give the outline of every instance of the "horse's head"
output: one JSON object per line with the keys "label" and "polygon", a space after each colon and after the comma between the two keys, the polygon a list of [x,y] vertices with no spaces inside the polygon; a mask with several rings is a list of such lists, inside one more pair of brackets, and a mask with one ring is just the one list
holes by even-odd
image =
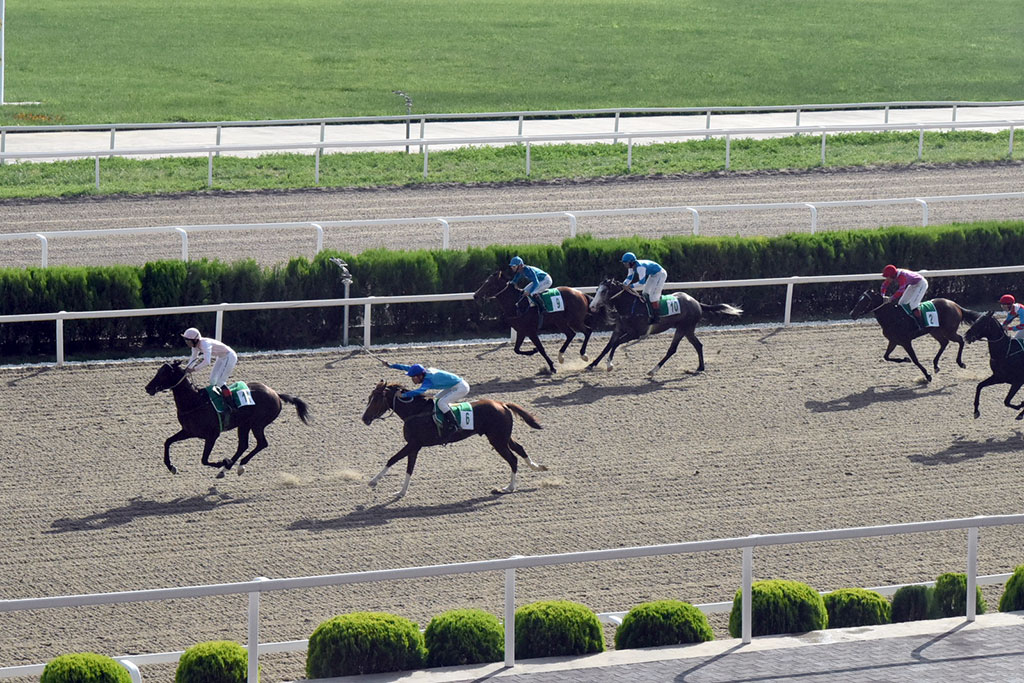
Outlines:
{"label": "horse's head", "polygon": [[972,343],[980,339],[985,339],[988,341],[994,341],[1005,335],[1002,327],[994,317],[994,312],[990,311],[973,323],[964,336],[965,342]]}
{"label": "horse's head", "polygon": [[364,424],[369,425],[375,420],[381,417],[386,413],[393,408],[395,394],[404,388],[400,385],[387,383],[382,379],[372,390],[368,399],[367,406],[362,417]]}
{"label": "horse's head", "polygon": [[850,313],[850,317],[855,320],[866,313],[872,311],[881,305],[883,301],[881,294],[874,290],[869,289],[863,292],[856,302]]}
{"label": "horse's head", "polygon": [[607,305],[610,300],[622,292],[623,288],[623,284],[619,281],[613,278],[605,278],[598,287],[593,298],[590,302],[589,308],[592,312],[596,312]]}
{"label": "horse's head", "polygon": [[489,298],[493,298],[508,286],[509,281],[505,276],[502,270],[498,269],[487,278],[474,294],[474,300],[479,301]]}
{"label": "horse's head", "polygon": [[185,376],[185,371],[181,366],[181,360],[176,360],[171,363],[164,363],[159,369],[154,377],[145,387],[146,392],[150,395],[154,395],[159,392],[167,390],[172,388],[182,381]]}

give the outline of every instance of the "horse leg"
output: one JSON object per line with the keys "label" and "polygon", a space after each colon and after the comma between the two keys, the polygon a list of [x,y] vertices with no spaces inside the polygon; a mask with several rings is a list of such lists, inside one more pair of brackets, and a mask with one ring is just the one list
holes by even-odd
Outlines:
{"label": "horse leg", "polygon": [[369,486],[374,489],[378,482],[395,463],[404,458],[409,458],[405,481],[403,487],[396,495],[397,498],[401,498],[406,494],[415,464],[417,455],[420,447],[412,444],[407,444],[389,459],[383,469],[369,481]]}
{"label": "horse leg", "polygon": [[516,456],[509,447],[509,443],[510,437],[494,434],[488,434],[488,439],[493,447],[506,461],[509,465],[511,470],[511,475],[509,484],[503,489],[493,489],[491,492],[501,494],[515,492],[518,463]]}
{"label": "horse leg", "polygon": [[249,441],[249,429],[246,427],[238,427],[238,443],[235,454],[230,459],[226,459],[221,462],[222,471],[218,473],[217,478],[223,478],[226,472],[231,469],[234,464],[238,460],[248,447]]}
{"label": "horse leg", "polygon": [[256,439],[256,446],[239,462],[237,474],[240,476],[244,473],[246,464],[259,452],[266,448],[269,444],[265,434],[265,427],[253,427],[252,432]]}
{"label": "horse leg", "polygon": [[177,474],[177,469],[171,462],[169,448],[172,443],[190,438],[192,436],[183,429],[166,439],[164,446],[164,462],[167,469],[173,474]]}
{"label": "horse leg", "polygon": [[988,386],[1001,383],[994,374],[981,382],[976,387],[976,391],[974,401],[974,415],[975,419],[980,417],[979,403],[981,390],[985,387]]}
{"label": "horse leg", "polygon": [[586,354],[586,350],[593,331],[591,327],[585,325],[585,329],[583,331],[584,337],[580,352],[581,359],[586,362],[590,360]]}
{"label": "horse leg", "polygon": [[608,342],[597,358],[588,365],[586,369],[591,369],[598,365],[602,358],[617,344],[616,340],[617,332],[613,332]]}
{"label": "horse leg", "polygon": [[[205,443],[201,461],[203,465],[215,468],[223,468],[225,461],[221,461],[216,463],[212,463],[208,460],[217,439],[217,436],[205,439]],[[221,472],[219,476],[223,476],[223,472]]]}
{"label": "horse leg", "polygon": [[947,346],[948,346],[949,340],[945,339],[939,339],[937,338],[940,344],[939,349],[936,355],[933,360],[933,367],[935,372],[939,372],[939,360]]}
{"label": "horse leg", "polygon": [[[668,359],[676,353],[679,344],[684,334],[682,330],[677,328],[674,334],[668,350],[664,356],[652,369],[648,371],[647,375],[653,378],[655,374],[665,363]],[[697,371],[703,370],[703,363],[701,358],[701,364]]]}
{"label": "horse leg", "polygon": [[620,335],[615,345],[611,349],[607,361],[607,369],[609,372],[613,370],[613,357],[618,347],[627,342],[640,338],[641,334],[641,330],[629,330]]}
{"label": "horse leg", "polygon": [[566,339],[559,351],[558,356],[558,360],[559,364],[563,364],[564,360],[564,353],[577,334],[575,330],[569,328],[564,331]]}
{"label": "horse leg", "polygon": [[539,352],[547,363],[549,368],[549,372],[552,374],[556,373],[556,369],[554,364],[550,357],[547,354],[537,334],[528,335],[535,348],[532,353]]}
{"label": "horse leg", "polygon": [[509,436],[508,446],[517,454],[524,459],[531,470],[538,471],[548,471],[548,466],[533,461],[522,445],[517,442]]}
{"label": "horse leg", "polygon": [[[537,353],[538,349],[535,343],[535,347],[529,351],[522,351],[521,348],[523,342],[526,336],[523,332],[517,329],[516,331],[517,335],[513,350],[515,354],[524,355],[532,355]],[[533,338],[531,335],[531,341]]]}
{"label": "horse leg", "polygon": [[962,368],[966,368],[966,364],[962,360],[962,355],[965,344],[965,340],[960,334],[956,333],[953,336],[953,340],[957,342],[958,346],[958,349],[956,361],[958,366]]}
{"label": "horse leg", "polygon": [[[1004,400],[1004,404],[1012,409],[1017,410],[1024,408],[1024,402],[1018,405],[1013,405],[1011,401],[1018,391],[1024,382],[1018,382],[1012,382],[1008,392]],[[1019,419],[1024,419],[1024,411],[1016,418]]]}
{"label": "horse leg", "polygon": [[925,377],[926,382],[930,382],[932,378],[931,376],[919,361],[910,341],[909,341],[902,345],[912,362],[921,370]]}
{"label": "horse leg", "polygon": [[884,360],[891,362],[903,363],[904,362],[911,362],[909,358],[891,358],[890,355],[895,348],[897,347],[897,343],[893,341],[890,341],[887,349],[883,357]]}

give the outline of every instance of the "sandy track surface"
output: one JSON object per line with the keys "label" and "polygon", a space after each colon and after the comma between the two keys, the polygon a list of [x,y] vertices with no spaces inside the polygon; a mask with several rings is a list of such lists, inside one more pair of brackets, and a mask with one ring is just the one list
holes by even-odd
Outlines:
{"label": "sandy track surface", "polygon": [[[865,199],[1014,192],[1024,187],[1024,163],[779,173],[739,173],[678,177],[462,187],[201,194],[156,198],[85,198],[64,200],[0,202],[0,233],[185,225],[236,224],[499,214],[597,209]],[[251,256],[267,266],[294,256],[313,256],[316,242],[313,228],[296,230],[190,233],[189,255],[229,260]],[[51,239],[48,263],[100,265],[180,258],[180,238],[175,235]],[[503,243],[559,242],[570,234],[568,219],[455,224],[451,227],[451,248]],[[437,222],[404,226],[326,229],[324,247],[355,253],[374,247],[403,248],[440,248],[441,229]],[[768,235],[810,230],[809,209],[707,213],[700,218],[702,235]],[[687,212],[669,215],[581,218],[577,230],[597,236],[691,234],[692,216]],[[922,212],[917,205],[820,209],[818,215],[819,230],[901,225],[920,225]],[[969,220],[1021,218],[1021,199],[986,202],[937,203],[929,207],[931,225]],[[35,265],[41,260],[38,240],[3,242],[0,267]]]}
{"label": "sandy track surface", "polygon": [[[161,441],[177,429],[169,395],[147,396],[141,389],[158,368],[155,362],[0,370],[0,411],[7,421],[0,433],[0,533],[6,542],[0,561],[0,596],[7,598],[137,589],[367,570],[725,537],[1019,512],[1021,428],[995,388],[983,395],[981,420],[970,418],[974,385],[988,373],[984,347],[968,347],[964,371],[948,356],[932,384],[923,385],[915,368],[881,362],[884,341],[874,323],[781,329],[702,329],[708,372],[689,375],[697,361],[688,346],[652,381],[642,378],[667,346],[667,336],[644,341],[620,356],[615,372],[569,370],[552,377],[538,376],[536,360],[513,356],[507,342],[383,352],[396,361],[422,361],[460,371],[473,384],[473,396],[515,401],[533,411],[545,428],[536,432],[517,420],[514,435],[550,472],[521,471],[519,492],[504,497],[491,492],[508,481],[508,468],[482,438],[423,452],[406,499],[390,501],[403,476],[394,470],[374,492],[365,483],[401,445],[399,423],[394,418],[365,427],[359,420],[367,395],[384,370],[365,354],[349,352],[243,357],[237,375],[305,398],[317,421],[305,427],[289,405],[269,431],[271,447],[252,461],[246,475],[218,479],[199,463],[200,441],[180,443],[171,450],[180,474],[171,476],[161,462]],[[114,654],[182,649],[207,638],[245,641],[245,601],[239,597],[0,615],[0,647],[4,665],[45,661],[59,651],[95,650]],[[729,600],[740,583],[740,553],[712,554],[529,570],[518,575],[518,603],[569,597],[600,611],[624,610],[647,599],[676,598],[698,603]],[[928,580],[964,567],[966,533],[952,533],[777,548],[755,552],[755,578],[794,578],[824,589]],[[502,575],[490,574],[269,594],[263,597],[262,641],[304,638],[325,618],[355,610],[391,610],[424,624],[448,608],[473,606],[501,613]],[[983,531],[979,561],[981,573],[1009,572],[1020,562],[1021,530]],[[303,657],[289,654],[264,659],[264,680],[301,677]],[[213,457],[232,453],[234,435],[224,436]],[[929,358],[937,345],[925,339],[917,347]]]}

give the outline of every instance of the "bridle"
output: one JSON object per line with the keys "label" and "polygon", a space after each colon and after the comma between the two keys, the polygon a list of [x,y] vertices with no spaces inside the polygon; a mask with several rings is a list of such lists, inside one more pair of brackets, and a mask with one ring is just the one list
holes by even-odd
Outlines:
{"label": "bridle", "polygon": [[[386,413],[396,413],[395,407],[398,402],[404,403],[408,403],[412,402],[413,398],[402,399],[400,395],[402,393],[397,386],[384,384],[380,393],[386,404],[388,402],[385,395],[389,390],[392,392],[390,404],[380,415],[374,417],[372,421],[386,419],[391,416]],[[377,392],[375,389],[370,398],[371,401],[376,397]]]}

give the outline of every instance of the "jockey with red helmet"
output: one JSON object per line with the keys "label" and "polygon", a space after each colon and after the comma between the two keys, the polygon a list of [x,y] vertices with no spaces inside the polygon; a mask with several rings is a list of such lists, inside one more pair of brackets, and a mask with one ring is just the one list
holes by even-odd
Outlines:
{"label": "jockey with red helmet", "polygon": [[428,390],[434,389],[439,390],[434,397],[436,411],[441,415],[440,419],[436,419],[440,435],[445,439],[459,429],[449,404],[462,400],[469,392],[471,388],[464,379],[455,374],[434,368],[428,368],[419,364],[407,365],[382,361],[385,367],[402,371],[421,387],[410,391],[403,392],[400,397],[405,399],[421,395]]}
{"label": "jockey with red helmet", "polygon": [[1010,294],[1004,294],[1000,299],[1000,303],[1007,315],[1002,325],[1003,329],[1015,332],[1014,339],[1020,339],[1024,338],[1024,305],[1016,302],[1014,296]]}
{"label": "jockey with red helmet", "polygon": [[916,316],[921,317],[918,308],[924,297],[928,287],[928,282],[921,274],[907,269],[899,269],[890,264],[885,266],[882,272],[884,280],[881,289],[882,296],[887,296],[888,301],[904,305],[910,309]]}

